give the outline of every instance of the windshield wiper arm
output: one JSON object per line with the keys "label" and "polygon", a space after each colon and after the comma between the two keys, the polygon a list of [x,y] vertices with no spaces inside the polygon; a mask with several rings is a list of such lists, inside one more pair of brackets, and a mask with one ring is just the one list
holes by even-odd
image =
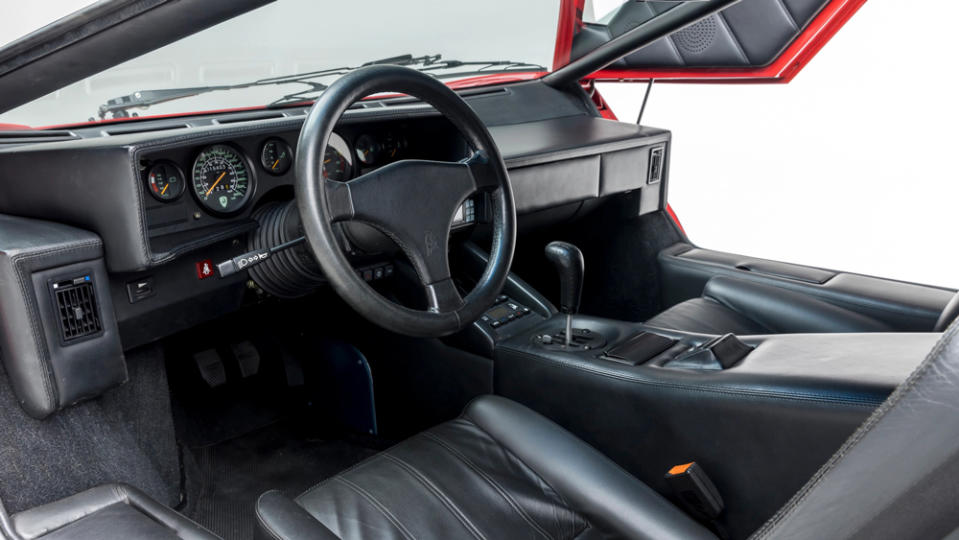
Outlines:
{"label": "windshield wiper arm", "polygon": [[129,111],[136,108],[145,109],[158,104],[211,92],[271,85],[305,84],[308,88],[284,96],[267,105],[274,106],[312,99],[316,94],[326,89],[328,85],[312,80],[345,74],[361,67],[386,64],[409,66],[422,66],[415,69],[428,72],[466,67],[477,67],[472,72],[445,73],[434,75],[438,78],[447,78],[472,74],[479,74],[496,67],[498,71],[521,70],[541,70],[546,71],[544,67],[535,64],[502,60],[494,61],[473,61],[443,60],[440,54],[417,56],[408,54],[367,62],[357,67],[342,67],[260,79],[244,83],[154,90],[143,90],[109,100],[98,107],[98,115],[100,119],[110,118],[124,118],[132,116]]}

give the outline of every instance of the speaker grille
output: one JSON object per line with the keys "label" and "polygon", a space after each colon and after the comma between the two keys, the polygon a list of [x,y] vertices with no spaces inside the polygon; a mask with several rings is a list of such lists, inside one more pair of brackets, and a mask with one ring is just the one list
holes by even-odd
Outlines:
{"label": "speaker grille", "polygon": [[715,14],[714,15],[700,21],[672,35],[674,41],[679,48],[684,52],[692,54],[699,54],[705,52],[713,43],[716,37],[718,26]]}

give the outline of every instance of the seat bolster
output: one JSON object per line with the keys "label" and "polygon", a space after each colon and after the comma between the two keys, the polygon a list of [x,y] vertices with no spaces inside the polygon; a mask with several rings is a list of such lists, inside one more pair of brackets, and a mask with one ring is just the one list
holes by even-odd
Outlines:
{"label": "seat bolster", "polygon": [[[167,532],[186,540],[207,540],[218,538],[199,525],[173,510],[157,502],[138,489],[124,484],[105,484],[51,503],[24,511],[12,516],[13,525],[18,535],[25,540],[37,539],[118,504],[127,505],[166,528]],[[111,533],[118,538],[123,537],[123,531],[115,530]]]}
{"label": "seat bolster", "polygon": [[848,309],[824,301],[809,295],[779,287],[728,277],[718,276],[708,280],[702,296],[717,302],[777,333],[827,333],[888,332],[893,330],[882,322]]}
{"label": "seat bolster", "polygon": [[259,497],[256,506],[257,529],[256,534],[257,540],[334,540],[338,537],[295,502],[276,489],[265,493]]}
{"label": "seat bolster", "polygon": [[653,490],[629,474],[609,459],[556,424],[528,408],[498,396],[484,396],[474,400],[462,415],[481,428],[529,467],[590,521],[601,529],[619,536],[640,539],[679,539],[716,538],[713,534],[686,515]]}

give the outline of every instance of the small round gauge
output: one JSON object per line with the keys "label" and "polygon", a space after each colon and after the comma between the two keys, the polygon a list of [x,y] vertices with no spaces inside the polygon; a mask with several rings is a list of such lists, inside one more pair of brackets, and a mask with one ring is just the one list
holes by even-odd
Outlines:
{"label": "small round gauge", "polygon": [[355,148],[356,154],[361,163],[365,165],[372,165],[376,163],[380,157],[382,147],[378,141],[368,134],[363,134],[355,142]]}
{"label": "small round gauge", "polygon": [[219,214],[229,214],[241,210],[252,195],[254,188],[253,177],[243,156],[233,147],[223,144],[217,144],[204,149],[195,160],[192,172],[192,185],[194,194],[201,205],[209,211]]}
{"label": "small round gauge", "polygon": [[291,148],[284,140],[277,138],[271,138],[266,141],[262,148],[260,156],[260,162],[263,168],[270,174],[279,175],[285,174],[290,168],[293,162],[293,153]]}
{"label": "small round gauge", "polygon": [[345,181],[350,179],[351,173],[351,166],[346,157],[332,146],[328,146],[324,157],[323,172],[323,176],[328,179],[336,181]]}
{"label": "small round gauge", "polygon": [[175,200],[181,196],[185,189],[185,179],[180,169],[174,163],[167,161],[159,161],[150,166],[147,172],[147,182],[150,193],[158,200],[162,202],[169,202]]}

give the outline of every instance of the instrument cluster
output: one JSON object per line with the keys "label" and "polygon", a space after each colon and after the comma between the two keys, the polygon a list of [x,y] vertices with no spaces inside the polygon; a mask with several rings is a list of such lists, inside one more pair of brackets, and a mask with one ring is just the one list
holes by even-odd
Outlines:
{"label": "instrument cluster", "polygon": [[[192,163],[178,163],[170,159],[151,161],[143,172],[147,191],[160,203],[170,203],[178,200],[188,191],[202,209],[214,217],[226,217],[238,214],[247,207],[256,192],[258,175],[282,177],[290,172],[294,163],[294,148],[283,137],[271,136],[260,141],[258,155],[252,157],[238,145],[231,142],[223,142],[203,147],[191,155]],[[352,145],[341,135],[335,132],[331,134],[324,160],[323,173],[326,178],[337,181],[348,181],[363,172],[407,157],[410,145],[405,137],[387,131],[374,133],[362,133],[356,136]]]}
{"label": "instrument cluster", "polygon": [[[199,150],[186,174],[180,165],[169,159],[153,161],[145,171],[146,188],[153,197],[163,203],[175,202],[188,190],[201,208],[212,215],[223,217],[237,214],[248,205],[257,188],[257,175],[261,173],[276,176],[283,176],[289,172],[294,162],[294,149],[283,138],[274,136],[265,139],[259,146],[259,154],[255,161],[238,146],[228,142],[209,145]],[[324,176],[337,181],[347,181],[354,176],[353,153],[345,139],[337,133],[332,133],[326,152],[323,169]]]}

